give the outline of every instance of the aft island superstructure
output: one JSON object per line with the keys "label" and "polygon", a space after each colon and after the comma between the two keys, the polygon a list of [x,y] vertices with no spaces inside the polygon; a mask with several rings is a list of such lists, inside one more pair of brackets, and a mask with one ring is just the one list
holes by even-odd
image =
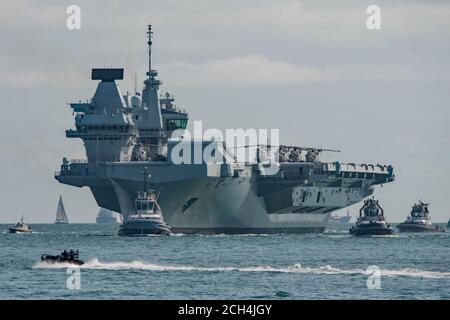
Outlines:
{"label": "aft island superstructure", "polygon": [[70,161],[64,158],[60,169],[55,176],[59,182],[78,187],[89,187],[99,206],[122,213],[125,217],[135,211],[134,201],[144,182],[160,193],[159,202],[164,220],[174,232],[191,233],[289,233],[322,232],[325,228],[331,212],[352,205],[373,194],[374,186],[394,181],[393,167],[389,166],[332,162],[328,163],[319,161],[320,149],[285,146],[278,146],[279,161],[276,172],[267,169],[267,164],[260,162],[238,162],[223,156],[222,161],[217,161],[217,157],[203,160],[199,163],[179,163],[172,158],[172,150],[181,144],[199,147],[203,150],[212,145],[222,143],[216,140],[200,141],[184,139],[170,139],[175,130],[185,130],[189,115],[175,105],[173,96],[169,93],[159,94],[161,82],[151,64],[152,31],[150,25],[148,29],[149,66],[142,93],[122,94],[117,82],[123,79],[123,69],[92,69],[92,79],[100,81],[92,99],[88,102],[69,104],[75,113],[75,129],[66,131],[66,136],[70,138],[81,138],[84,143],[87,159]]}

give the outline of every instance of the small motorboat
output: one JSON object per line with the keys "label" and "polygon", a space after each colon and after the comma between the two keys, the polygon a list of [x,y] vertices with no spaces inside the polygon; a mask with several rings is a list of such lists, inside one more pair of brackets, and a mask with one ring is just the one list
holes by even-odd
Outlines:
{"label": "small motorboat", "polygon": [[21,220],[21,221],[16,223],[14,226],[9,227],[9,233],[17,233],[15,234],[22,233],[32,233],[32,230],[30,226],[25,223],[24,224],[23,217],[22,215]]}
{"label": "small motorboat", "polygon": [[77,249],[76,251],[70,250],[68,253],[65,249],[60,255],[53,255],[43,254],[41,257],[41,261],[47,262],[50,263],[69,263],[77,265],[82,265],[85,263],[81,260],[79,260],[79,253]]}
{"label": "small motorboat", "polygon": [[391,235],[395,232],[386,221],[383,210],[380,206],[377,199],[376,201],[374,198],[365,200],[363,207],[360,209],[360,213],[355,226],[350,229],[350,234],[355,236],[374,235]]}
{"label": "small motorboat", "polygon": [[413,205],[410,215],[407,218],[407,220],[397,226],[400,232],[445,232],[445,229],[438,226],[432,223],[431,217],[429,215],[429,203],[424,203],[420,200],[419,203]]}

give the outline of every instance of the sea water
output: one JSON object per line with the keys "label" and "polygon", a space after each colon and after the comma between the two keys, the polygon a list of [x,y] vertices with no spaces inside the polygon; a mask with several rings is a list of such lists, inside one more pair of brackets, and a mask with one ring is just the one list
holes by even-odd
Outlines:
{"label": "sea water", "polygon": [[[0,299],[450,299],[450,233],[397,234],[390,236],[366,237],[353,237],[348,234],[348,229],[330,230],[322,234],[285,235],[187,235],[132,237],[117,237],[118,226],[110,225],[80,224],[59,225],[47,224],[34,224],[32,234],[8,234],[8,225],[0,225]],[[50,264],[39,261],[42,253],[57,255],[64,249],[78,249],[85,264],[78,270],[67,264]]]}

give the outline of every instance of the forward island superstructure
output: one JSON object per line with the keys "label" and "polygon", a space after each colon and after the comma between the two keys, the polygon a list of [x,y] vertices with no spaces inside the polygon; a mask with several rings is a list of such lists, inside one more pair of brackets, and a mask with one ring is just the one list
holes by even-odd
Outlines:
{"label": "forward island superstructure", "polygon": [[[65,159],[55,177],[59,182],[73,186],[90,188],[99,206],[121,213],[126,217],[135,211],[134,202],[146,179],[150,188],[160,193],[159,201],[164,220],[171,227],[173,232],[192,233],[289,233],[322,232],[332,212],[358,202],[373,193],[374,186],[395,181],[392,166],[333,162],[327,163],[319,161],[320,149],[289,146],[278,146],[279,161],[276,172],[269,170],[263,162],[238,162],[223,156],[223,161],[217,161],[217,157],[203,160],[199,163],[179,163],[172,158],[172,151],[180,144],[199,147],[203,150],[220,142],[215,140],[199,141],[180,138],[170,139],[175,130],[185,130],[189,115],[175,105],[173,96],[169,93],[159,94],[160,81],[151,63],[152,31],[149,25],[148,30],[149,68],[142,93],[122,94],[116,81],[123,79],[123,68],[92,69],[92,79],[100,81],[94,96],[90,101],[69,104],[75,113],[75,130],[66,131],[67,138],[81,138],[85,145],[87,160],[70,160]],[[143,177],[143,172],[148,172],[148,176]]]}

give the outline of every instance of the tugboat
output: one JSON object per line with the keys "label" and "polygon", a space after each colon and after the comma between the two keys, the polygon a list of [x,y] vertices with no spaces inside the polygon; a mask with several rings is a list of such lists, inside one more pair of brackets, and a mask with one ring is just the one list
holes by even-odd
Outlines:
{"label": "tugboat", "polygon": [[400,232],[445,232],[445,229],[433,224],[430,216],[429,215],[429,203],[424,203],[420,200],[418,203],[413,204],[410,216],[407,217],[407,220],[397,226]]}
{"label": "tugboat", "polygon": [[384,210],[379,206],[378,200],[372,199],[364,200],[364,204],[360,210],[360,213],[355,226],[350,229],[350,234],[355,236],[370,235],[390,235],[394,233],[394,231],[386,221],[384,214]]}
{"label": "tugboat", "polygon": [[81,260],[79,260],[79,254],[78,250],[74,251],[75,250],[70,250],[68,253],[65,249],[61,254],[56,256],[52,255],[43,254],[41,257],[41,261],[47,262],[50,263],[69,263],[77,265],[82,265],[85,263]]}
{"label": "tugboat", "polygon": [[135,200],[135,213],[126,217],[123,223],[119,228],[118,236],[143,236],[152,234],[159,235],[167,235],[171,234],[170,228],[163,220],[160,207],[157,202],[158,195],[154,190],[139,192]]}
{"label": "tugboat", "polygon": [[32,230],[30,226],[25,223],[24,224],[23,217],[22,215],[21,220],[21,221],[16,223],[14,226],[9,227],[9,233],[18,233],[16,234],[23,233],[32,233]]}
{"label": "tugboat", "polygon": [[148,170],[146,166],[144,169],[144,182],[143,191],[139,191],[134,202],[134,212],[133,212],[125,217],[123,223],[119,226],[118,236],[135,236],[158,235],[169,235],[172,233],[169,225],[164,222],[160,207],[157,201],[159,195],[160,194],[153,190],[148,190],[147,186]]}

